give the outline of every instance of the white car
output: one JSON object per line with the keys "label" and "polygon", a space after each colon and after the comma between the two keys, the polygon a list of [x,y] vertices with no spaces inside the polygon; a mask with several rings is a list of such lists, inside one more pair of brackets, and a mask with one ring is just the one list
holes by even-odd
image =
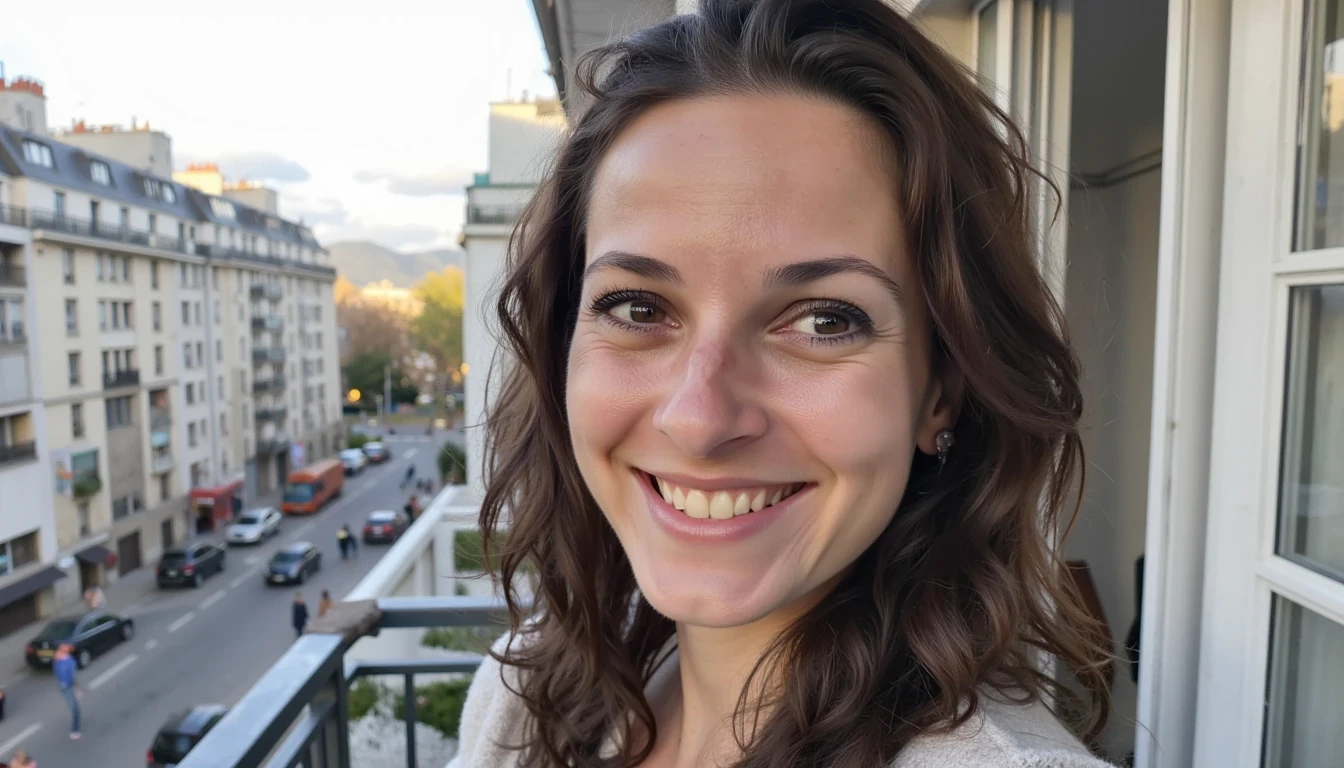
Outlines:
{"label": "white car", "polygon": [[279,533],[282,515],[279,511],[273,508],[262,508],[249,511],[243,514],[227,528],[226,539],[229,544],[258,544],[266,539]]}
{"label": "white car", "polygon": [[356,448],[351,449],[345,449],[340,452],[340,459],[344,467],[344,471],[346,475],[353,475],[363,470],[367,463],[367,459],[363,450]]}

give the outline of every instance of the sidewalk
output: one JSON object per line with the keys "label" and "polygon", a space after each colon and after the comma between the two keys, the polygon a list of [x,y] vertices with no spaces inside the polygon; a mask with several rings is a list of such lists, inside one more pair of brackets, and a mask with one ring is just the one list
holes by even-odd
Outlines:
{"label": "sidewalk", "polygon": [[[88,609],[80,599],[57,606],[53,614],[19,629],[0,639],[0,686],[7,685],[10,681],[31,671],[26,662],[24,654],[25,645],[48,623],[58,617],[80,613]],[[152,601],[159,592],[155,576],[155,563],[145,563],[139,568],[121,577],[104,587],[104,592],[108,611],[115,614],[123,614],[145,602]],[[255,501],[253,507],[278,506],[281,495],[281,489],[276,489]],[[192,537],[191,541],[202,540],[212,540],[223,541],[223,529],[218,529],[210,533]]]}

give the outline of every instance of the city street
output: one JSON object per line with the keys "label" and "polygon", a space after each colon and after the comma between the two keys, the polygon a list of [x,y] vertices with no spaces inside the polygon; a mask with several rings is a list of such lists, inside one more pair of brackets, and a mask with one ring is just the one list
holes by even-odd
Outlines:
{"label": "city street", "polygon": [[[409,426],[403,434],[388,438],[393,460],[346,479],[342,496],[312,517],[285,517],[280,534],[260,547],[230,547],[224,572],[208,579],[200,589],[159,590],[129,607],[111,603],[110,610],[135,619],[135,638],[98,658],[77,676],[86,693],[82,702],[83,738],[75,742],[68,737],[69,713],[50,672],[29,672],[5,682],[5,719],[0,725],[0,759],[8,759],[16,749],[27,749],[40,765],[52,768],[142,768],[153,736],[172,712],[198,704],[234,704],[291,643],[290,605],[297,590],[302,593],[314,618],[323,588],[338,602],[386,552],[389,546],[360,546],[358,558],[341,561],[335,533],[345,523],[358,535],[367,514],[376,509],[401,509],[410,492],[398,489],[408,463],[416,464],[416,477],[437,479],[436,456],[438,445],[448,438],[442,429],[432,438]],[[303,539],[322,548],[322,570],[301,587],[268,587],[261,574],[273,551]]]}

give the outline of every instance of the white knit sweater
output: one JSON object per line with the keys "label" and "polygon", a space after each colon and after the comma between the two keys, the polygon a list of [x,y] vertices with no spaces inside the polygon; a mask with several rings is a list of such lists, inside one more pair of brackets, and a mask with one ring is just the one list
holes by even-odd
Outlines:
{"label": "white knit sweater", "polygon": [[[971,720],[949,733],[917,737],[898,756],[889,768],[1108,768],[1108,764],[1091,756],[1078,740],[1072,736],[1043,704],[1019,705],[982,695],[980,708]],[[499,663],[488,657],[474,676],[467,698],[460,727],[459,754],[447,768],[507,768],[517,765],[517,752],[498,746],[520,743],[527,714],[524,705],[505,685],[502,672],[508,675],[509,685],[517,690],[517,668],[503,669]],[[675,655],[658,672],[659,676],[676,672]]]}

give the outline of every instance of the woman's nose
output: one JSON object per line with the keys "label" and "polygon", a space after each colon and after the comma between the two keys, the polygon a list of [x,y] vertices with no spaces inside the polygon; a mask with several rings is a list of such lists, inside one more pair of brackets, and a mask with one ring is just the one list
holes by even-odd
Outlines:
{"label": "woman's nose", "polygon": [[722,448],[751,440],[764,434],[768,423],[764,409],[749,396],[745,395],[744,368],[727,342],[715,339],[700,342],[692,349],[680,375],[674,377],[654,416],[655,427],[669,438],[687,455],[694,458],[709,458]]}

